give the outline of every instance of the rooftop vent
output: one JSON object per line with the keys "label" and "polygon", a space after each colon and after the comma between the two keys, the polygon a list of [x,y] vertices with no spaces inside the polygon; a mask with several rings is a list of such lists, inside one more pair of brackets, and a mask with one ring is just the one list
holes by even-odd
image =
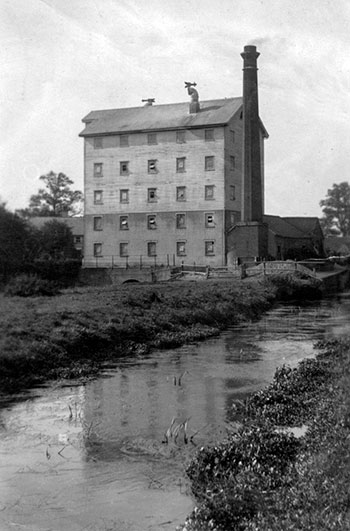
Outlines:
{"label": "rooftop vent", "polygon": [[142,99],[142,102],[145,102],[145,105],[143,106],[152,106],[155,101],[155,98],[149,98],[147,99]]}
{"label": "rooftop vent", "polygon": [[194,82],[184,82],[187,89],[188,94],[192,97],[191,98],[189,109],[189,114],[197,113],[200,111],[199,98],[198,91],[194,88],[197,84]]}

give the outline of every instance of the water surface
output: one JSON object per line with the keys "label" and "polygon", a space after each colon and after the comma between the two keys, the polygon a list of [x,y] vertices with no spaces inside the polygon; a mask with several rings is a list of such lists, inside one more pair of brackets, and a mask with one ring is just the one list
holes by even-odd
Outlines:
{"label": "water surface", "polygon": [[[165,351],[156,351],[145,357],[124,359],[112,369],[107,369],[101,377],[84,385],[65,383],[31,391],[25,399],[11,405],[4,404],[0,412],[0,530],[53,531],[108,530],[129,531],[174,530],[185,518],[193,506],[184,471],[186,463],[198,446],[216,441],[235,429],[235,419],[231,407],[234,402],[263,387],[270,381],[277,366],[285,363],[294,366],[300,359],[315,356],[314,340],[341,336],[350,332],[350,299],[348,293],[339,298],[301,306],[282,305],[267,313],[260,321],[234,327],[217,337],[202,343]],[[188,445],[184,440],[183,432],[165,444],[165,434],[173,419],[174,427],[188,419]]]}

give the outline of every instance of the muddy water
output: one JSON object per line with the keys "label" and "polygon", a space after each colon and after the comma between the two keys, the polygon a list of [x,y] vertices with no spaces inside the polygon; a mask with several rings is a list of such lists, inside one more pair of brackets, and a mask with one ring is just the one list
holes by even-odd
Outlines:
{"label": "muddy water", "polygon": [[[197,345],[188,345],[178,349],[153,353],[145,358],[124,360],[114,368],[107,368],[104,375],[86,385],[57,385],[35,390],[12,405],[3,404],[0,414],[0,531],[14,530],[49,531],[111,530],[126,531],[173,530],[193,508],[184,473],[184,466],[197,447],[205,443],[217,441],[235,427],[231,404],[270,382],[276,367],[284,363],[295,365],[301,358],[314,356],[314,340],[350,334],[350,293],[339,298],[301,307],[292,305],[280,306],[267,314],[259,322],[233,328],[218,337]],[[165,434],[174,418],[173,428],[188,419],[188,444],[185,444],[183,430],[165,445]]]}

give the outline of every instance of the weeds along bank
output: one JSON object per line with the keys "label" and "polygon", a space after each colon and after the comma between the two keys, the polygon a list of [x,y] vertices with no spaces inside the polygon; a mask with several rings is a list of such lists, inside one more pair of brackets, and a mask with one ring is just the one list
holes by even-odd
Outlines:
{"label": "weeds along bank", "polygon": [[172,348],[189,341],[200,340],[218,333],[227,326],[241,320],[257,318],[274,303],[277,290],[270,284],[246,280],[234,283],[226,281],[190,282],[144,285],[125,285],[120,287],[71,289],[53,297],[12,297],[1,295],[0,323],[1,327],[0,350],[0,381],[2,391],[14,391],[25,385],[30,385],[48,379],[84,377],[97,372],[102,361],[115,359],[129,353],[142,354],[152,348]]}
{"label": "weeds along bank", "polygon": [[[350,338],[320,344],[321,353],[314,359],[302,361],[296,370],[284,367],[277,370],[273,381],[268,387],[249,398],[237,408],[241,418],[241,426],[233,436],[215,446],[201,448],[187,469],[197,506],[180,531],[282,531],[286,530],[311,531],[350,530]],[[300,438],[294,436],[289,427],[302,425],[307,427],[305,435]]]}

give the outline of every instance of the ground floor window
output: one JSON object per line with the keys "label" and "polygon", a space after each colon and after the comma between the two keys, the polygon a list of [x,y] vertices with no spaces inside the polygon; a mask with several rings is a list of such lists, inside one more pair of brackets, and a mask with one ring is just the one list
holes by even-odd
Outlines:
{"label": "ground floor window", "polygon": [[94,256],[102,256],[102,244],[100,243],[94,243],[93,248],[94,252]]}
{"label": "ground floor window", "polygon": [[128,255],[128,243],[126,242],[121,242],[119,245],[119,253],[121,257],[129,256]]}
{"label": "ground floor window", "polygon": [[214,255],[215,253],[214,241],[206,241],[205,244],[205,255],[207,256]]}
{"label": "ground floor window", "polygon": [[156,242],[148,242],[147,245],[147,253],[149,257],[150,257],[156,256]]}
{"label": "ground floor window", "polygon": [[186,242],[182,242],[177,242],[176,245],[176,250],[177,256],[186,256]]}

